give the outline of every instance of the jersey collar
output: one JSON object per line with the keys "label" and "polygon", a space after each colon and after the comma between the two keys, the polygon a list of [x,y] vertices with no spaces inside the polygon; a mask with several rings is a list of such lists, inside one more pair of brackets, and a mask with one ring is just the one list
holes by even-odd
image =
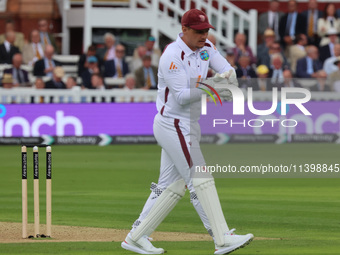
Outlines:
{"label": "jersey collar", "polygon": [[180,33],[178,36],[176,41],[182,50],[184,51],[185,55],[189,56],[191,54],[195,54],[196,52],[191,50],[181,38],[183,35],[183,33]]}

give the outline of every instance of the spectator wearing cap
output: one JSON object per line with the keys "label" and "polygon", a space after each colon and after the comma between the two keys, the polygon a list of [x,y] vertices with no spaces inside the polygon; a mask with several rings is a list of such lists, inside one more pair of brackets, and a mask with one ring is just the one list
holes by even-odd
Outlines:
{"label": "spectator wearing cap", "polygon": [[296,44],[293,45],[289,50],[289,56],[288,61],[289,59],[291,69],[294,74],[296,73],[296,66],[297,60],[302,58],[306,56],[306,48],[305,48],[308,42],[307,36],[304,34],[298,34],[296,37]]}
{"label": "spectator wearing cap", "polygon": [[270,1],[269,2],[269,6],[268,11],[263,13],[259,16],[258,27],[258,33],[259,35],[263,35],[266,29],[270,29],[274,31],[274,35],[276,35],[276,40],[279,40],[279,22],[284,13],[279,11],[280,4],[278,0],[272,0]]}
{"label": "spectator wearing cap", "polygon": [[93,89],[91,82],[91,78],[92,74],[96,73],[100,73],[100,71],[98,65],[98,60],[95,56],[91,56],[87,58],[88,67],[81,73],[82,84],[84,88]]}
{"label": "spectator wearing cap", "polygon": [[318,73],[318,77],[317,75],[315,82],[316,81],[315,85],[311,86],[310,89],[312,91],[317,91],[321,92],[325,91],[328,92],[333,91],[329,83],[328,85],[327,74],[324,70],[320,70]]}
{"label": "spectator wearing cap", "polygon": [[320,59],[323,64],[324,62],[327,58],[334,57],[334,46],[337,42],[338,44],[338,33],[335,28],[330,28],[327,34],[329,40],[328,44],[324,45],[325,46],[320,47]]}
{"label": "spectator wearing cap", "polygon": [[306,33],[308,40],[308,44],[312,44],[316,46],[318,46],[320,42],[320,38],[317,33],[317,25],[319,18],[322,18],[322,11],[318,10],[318,4],[317,0],[309,0],[308,5],[308,9],[302,12],[301,15],[303,16],[306,21]]}
{"label": "spectator wearing cap", "polygon": [[105,47],[103,48],[98,49],[98,53],[97,54],[99,57],[100,62],[104,63],[105,61],[112,60],[115,58],[115,44],[116,40],[114,35],[111,33],[105,33],[104,36],[104,41]]}
{"label": "spectator wearing cap", "polygon": [[326,45],[330,42],[330,40],[327,36],[328,32],[332,29],[336,31],[336,34],[339,34],[340,30],[340,21],[337,16],[336,14],[335,5],[332,3],[328,3],[325,7],[324,13],[322,18],[319,18],[317,28],[318,34],[321,38],[320,45],[320,47]]}
{"label": "spectator wearing cap", "polygon": [[25,45],[23,51],[23,63],[33,66],[35,62],[43,58],[44,56],[44,51],[45,49],[43,45],[41,44],[40,39],[40,35],[38,30],[32,30],[30,36],[30,43],[26,44]]}
{"label": "spectator wearing cap", "polygon": [[135,71],[136,84],[136,88],[153,89],[157,89],[158,77],[157,75],[158,69],[157,67],[152,65],[152,63],[151,56],[147,55],[145,55],[142,60],[143,60],[143,66]]}
{"label": "spectator wearing cap", "polygon": [[237,64],[240,57],[241,56],[245,55],[249,56],[250,62],[251,64],[255,64],[256,63],[256,59],[252,52],[251,48],[245,44],[247,39],[245,34],[241,33],[237,33],[235,37],[235,42],[236,46],[233,48],[235,59],[235,61]]}
{"label": "spectator wearing cap", "polygon": [[306,21],[304,17],[300,14],[298,13],[297,8],[297,1],[293,0],[289,0],[288,3],[288,13],[283,16],[280,20],[279,28],[279,32],[281,40],[281,43],[285,49],[289,48],[294,42],[294,40],[297,34],[305,34],[306,32]]}
{"label": "spectator wearing cap", "polygon": [[61,66],[57,66],[53,71],[53,75],[52,79],[46,82],[45,84],[45,88],[48,89],[66,89],[66,85],[65,84],[62,80],[62,77],[63,79],[65,73],[64,72],[63,68]]}
{"label": "spectator wearing cap", "polygon": [[268,54],[268,52],[271,46],[275,41],[275,34],[273,30],[268,28],[268,29],[265,30],[263,36],[264,40],[262,44],[258,45],[257,49],[257,53],[258,59],[259,61],[260,56],[264,54]]}
{"label": "spectator wearing cap", "polygon": [[35,62],[33,70],[33,75],[42,77],[43,76],[47,76],[51,78],[53,77],[53,71],[56,66],[61,66],[61,63],[53,59],[54,53],[54,48],[52,45],[48,44],[45,48],[44,54],[44,58]]}
{"label": "spectator wearing cap", "polygon": [[257,82],[257,76],[255,70],[251,67],[250,62],[250,57],[247,55],[241,55],[239,59],[238,66],[236,70],[236,74],[239,81],[239,87],[246,89],[246,88],[251,87],[255,90],[259,90]]}
{"label": "spectator wearing cap", "polygon": [[319,60],[319,55],[317,47],[311,45],[307,47],[306,52],[307,52],[307,56],[298,60],[297,62],[296,69],[296,76],[299,78],[316,78],[319,76],[319,72],[322,68],[322,64]]}
{"label": "spectator wearing cap", "polygon": [[[153,66],[158,66],[160,57],[161,55],[161,51],[157,48],[155,48],[155,37],[151,36],[149,36],[144,45],[146,48],[146,54],[151,56]],[[133,54],[133,58],[136,59],[140,58],[140,56],[137,49],[135,49]]]}
{"label": "spectator wearing cap", "polygon": [[2,78],[1,83],[1,85],[3,88],[7,88],[8,89],[13,87],[13,79],[12,74],[9,73],[5,73]]}
{"label": "spectator wearing cap", "polygon": [[13,79],[13,86],[16,87],[22,87],[29,86],[30,84],[27,71],[22,69],[21,67],[22,63],[22,55],[21,53],[17,53],[13,56],[12,63],[12,67],[4,70],[4,73],[11,74]]}
{"label": "spectator wearing cap", "polygon": [[256,69],[256,73],[258,78],[257,79],[258,84],[259,88],[260,91],[264,91],[271,90],[271,84],[268,78],[269,72],[269,70],[267,66],[265,65],[259,65]]}
{"label": "spectator wearing cap", "polygon": [[115,47],[116,54],[115,52],[115,58],[112,60],[106,61],[104,64],[104,77],[121,78],[123,78],[128,72],[129,74],[129,68],[127,63],[125,60],[125,48],[123,45],[119,44]]}
{"label": "spectator wearing cap", "polygon": [[15,33],[12,31],[6,33],[6,37],[4,43],[3,42],[0,46],[0,64],[11,64],[13,56],[17,53],[20,53],[20,51],[18,47],[14,46],[15,37]]}
{"label": "spectator wearing cap", "polygon": [[[96,46],[92,44],[88,47],[87,52],[81,55],[80,54],[79,60],[77,64],[78,70],[77,72],[78,76],[81,76],[82,72],[88,67],[88,63],[87,61],[88,57],[93,56],[95,56],[99,59],[96,55]],[[99,66],[100,68],[100,64],[99,62]]]}
{"label": "spectator wearing cap", "polygon": [[335,91],[340,92],[340,56],[336,57],[337,58],[333,62],[334,67],[335,65],[336,71],[331,72],[328,76],[328,83],[334,90]]}
{"label": "spectator wearing cap", "polygon": [[333,50],[334,54],[335,55],[326,59],[323,66],[323,70],[325,70],[327,74],[332,74],[330,73],[334,72],[338,71],[338,65],[333,63],[336,61],[337,61],[340,56],[340,45],[338,42],[336,45],[335,43]]}

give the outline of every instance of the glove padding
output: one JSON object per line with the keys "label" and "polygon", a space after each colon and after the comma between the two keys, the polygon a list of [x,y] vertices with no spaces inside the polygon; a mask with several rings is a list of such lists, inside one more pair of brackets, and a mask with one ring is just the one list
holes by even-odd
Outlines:
{"label": "glove padding", "polygon": [[224,91],[230,91],[225,87],[228,85],[238,86],[238,83],[235,70],[233,69],[230,70],[221,74],[217,73],[216,74],[213,78],[210,78],[203,81],[202,84],[205,84],[210,86],[216,90],[216,92],[220,94],[221,93]]}
{"label": "glove padding", "polygon": [[232,96],[232,92],[231,94],[230,90],[225,90],[221,92],[220,91],[219,95],[223,101],[232,101],[233,97]]}

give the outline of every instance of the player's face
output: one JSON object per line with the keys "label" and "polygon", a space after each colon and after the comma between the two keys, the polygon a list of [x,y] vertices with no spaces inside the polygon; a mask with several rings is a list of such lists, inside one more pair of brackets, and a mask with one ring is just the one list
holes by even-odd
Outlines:
{"label": "player's face", "polygon": [[200,30],[196,30],[186,27],[183,30],[183,34],[184,34],[183,38],[182,38],[188,46],[188,47],[194,51],[195,51],[200,48],[204,47],[204,45],[206,41],[208,35],[209,29]]}

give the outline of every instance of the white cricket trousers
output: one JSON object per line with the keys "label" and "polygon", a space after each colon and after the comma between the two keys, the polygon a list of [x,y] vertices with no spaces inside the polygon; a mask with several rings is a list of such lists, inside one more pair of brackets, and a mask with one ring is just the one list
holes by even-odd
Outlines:
{"label": "white cricket trousers", "polygon": [[180,179],[184,179],[185,182],[190,193],[190,199],[209,234],[212,234],[208,219],[202,208],[200,203],[197,198],[192,182],[192,172],[195,168],[195,166],[204,166],[205,162],[201,152],[199,142],[201,135],[200,127],[198,122],[183,121],[178,119],[170,118],[157,114],[154,119],[154,123],[153,127],[154,135],[158,143],[162,148],[161,156],[160,173],[158,184],[152,184],[151,189],[152,191],[139,217],[134,223],[131,231],[133,232],[147,215],[160,194],[164,190],[171,184]]}

